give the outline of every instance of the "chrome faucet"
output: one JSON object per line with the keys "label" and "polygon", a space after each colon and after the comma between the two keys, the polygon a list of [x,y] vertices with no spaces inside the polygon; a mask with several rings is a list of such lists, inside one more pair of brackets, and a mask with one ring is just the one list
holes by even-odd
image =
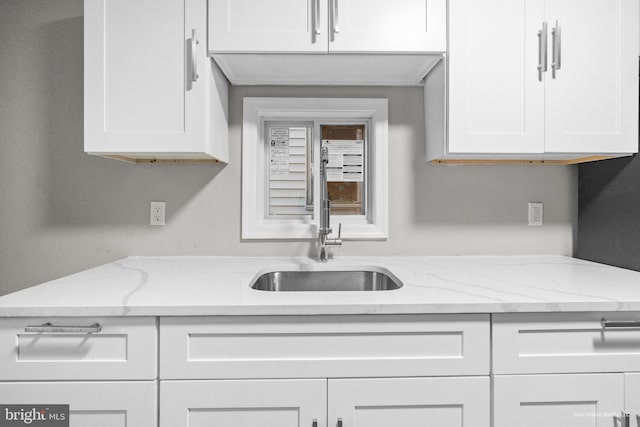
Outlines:
{"label": "chrome faucet", "polygon": [[319,241],[320,250],[319,259],[320,262],[327,262],[327,246],[336,246],[340,247],[342,245],[341,234],[341,223],[339,224],[338,237],[334,239],[328,239],[327,236],[331,234],[332,230],[330,226],[330,214],[331,202],[328,196],[327,173],[327,165],[329,161],[328,156],[328,147],[321,148],[320,176],[321,194],[320,208],[321,210],[320,214]]}

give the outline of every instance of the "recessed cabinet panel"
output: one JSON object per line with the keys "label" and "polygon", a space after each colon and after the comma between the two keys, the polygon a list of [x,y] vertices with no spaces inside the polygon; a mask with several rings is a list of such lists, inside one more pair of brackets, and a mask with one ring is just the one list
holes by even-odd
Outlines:
{"label": "recessed cabinet panel", "polygon": [[446,0],[399,0],[392,2],[385,0],[329,0],[331,33],[329,50],[333,52],[437,52],[446,51]]}
{"label": "recessed cabinet panel", "polygon": [[326,52],[328,48],[328,39],[327,4],[326,0],[289,0],[267,1],[245,0],[209,0],[209,50],[217,53],[248,52]]}
{"label": "recessed cabinet panel", "polygon": [[546,426],[579,427],[621,426],[620,420],[624,407],[624,380],[622,374],[595,374],[579,375],[570,375],[498,376],[494,377],[494,427],[533,427]]}
{"label": "recessed cabinet panel", "polygon": [[[10,318],[0,319],[0,380],[108,380],[131,379],[156,379],[157,343],[157,332],[155,319],[150,317],[104,318]],[[100,329],[85,333],[73,331],[75,327],[90,328],[97,324]],[[41,327],[44,331],[31,331],[32,327]]]}
{"label": "recessed cabinet panel", "polygon": [[326,380],[279,380],[193,381],[162,381],[160,385],[160,427],[196,427],[223,426],[246,427],[312,427],[315,419],[317,426],[326,426],[326,395],[327,391]]}
{"label": "recessed cabinet panel", "polygon": [[602,320],[633,321],[635,317],[629,314],[611,313],[550,313],[543,316],[532,314],[499,314],[493,316],[493,372],[497,374],[536,373],[605,372],[640,371],[640,329],[632,327],[610,328],[603,327]]}
{"label": "recessed cabinet panel", "polygon": [[624,376],[625,387],[624,391],[625,401],[625,411],[629,414],[631,423],[630,423],[629,427],[640,427],[640,373],[626,373]]}
{"label": "recessed cabinet panel", "polygon": [[433,426],[444,427],[486,427],[490,425],[490,394],[489,377],[461,378],[441,378],[337,379],[329,379],[329,411],[328,426],[335,426],[338,419],[342,419],[342,425],[349,426],[384,427],[392,426],[413,427]]}
{"label": "recessed cabinet panel", "polygon": [[185,20],[176,20],[175,16],[184,15],[184,2],[180,0],[167,1],[137,0],[109,0],[104,2],[105,25],[103,30],[104,44],[104,131],[108,133],[183,133],[185,126],[184,119],[185,57]]}
{"label": "recessed cabinet panel", "polygon": [[544,149],[544,83],[537,78],[538,47],[536,34],[544,20],[544,5],[538,2],[519,0],[506,2],[498,0],[452,0],[449,4],[450,11],[449,36],[449,152],[454,153],[542,153]]}
{"label": "recessed cabinet panel", "polygon": [[[69,426],[111,427],[157,427],[156,382],[152,381],[135,381],[131,382],[10,382],[0,383],[0,399],[3,405],[12,404],[22,405],[45,404],[69,404]],[[35,421],[32,425],[43,424]]]}
{"label": "recessed cabinet panel", "polygon": [[336,316],[308,317],[288,316],[161,318],[161,379],[234,378],[313,378],[358,376],[487,375],[489,370],[489,317],[481,315],[439,316],[400,315],[388,316],[365,315],[344,317]]}
{"label": "recessed cabinet panel", "polygon": [[638,148],[638,15],[639,2],[626,0],[547,0],[547,16],[549,20],[549,71],[546,77],[547,126],[546,151],[551,152],[636,152]]}

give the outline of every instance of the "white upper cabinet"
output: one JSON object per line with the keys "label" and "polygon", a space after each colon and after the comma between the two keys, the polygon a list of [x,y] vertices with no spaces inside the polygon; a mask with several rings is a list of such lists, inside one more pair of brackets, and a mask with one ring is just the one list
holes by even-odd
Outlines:
{"label": "white upper cabinet", "polygon": [[393,1],[383,0],[329,0],[329,31],[330,37],[329,52],[436,52],[446,50],[446,0],[397,0]]}
{"label": "white upper cabinet", "polygon": [[635,0],[547,0],[547,16],[549,28],[549,70],[545,75],[546,123],[545,147],[547,152],[576,152],[629,153],[638,151],[638,14],[639,2]]}
{"label": "white upper cabinet", "polygon": [[275,1],[245,0],[209,0],[209,50],[222,53],[245,52],[326,52],[328,39],[327,8],[327,0],[279,0]]}
{"label": "white upper cabinet", "polygon": [[227,161],[227,81],[207,56],[206,42],[207,26],[207,0],[85,0],[85,118],[85,152],[132,161],[160,161],[169,159]]}
{"label": "white upper cabinet", "polygon": [[441,52],[446,51],[446,0],[398,0],[391,2],[384,0],[271,0],[267,1],[253,0],[209,0],[210,44],[209,48],[212,53],[265,52],[277,53],[292,52],[308,53],[349,52]]}
{"label": "white upper cabinet", "polygon": [[[427,118],[427,159],[501,159],[580,160],[595,156],[617,156],[638,152],[638,2],[634,0],[547,0],[536,2],[521,0],[506,1],[492,0],[449,0],[449,44],[447,64],[428,77],[425,87]],[[444,114],[429,115],[439,98],[446,105]],[[440,92],[438,82],[447,84],[448,98]]]}

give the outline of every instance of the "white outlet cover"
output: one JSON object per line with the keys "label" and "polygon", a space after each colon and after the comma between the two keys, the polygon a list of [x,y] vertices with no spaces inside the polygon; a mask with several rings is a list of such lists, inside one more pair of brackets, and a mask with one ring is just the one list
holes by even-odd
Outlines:
{"label": "white outlet cover", "polygon": [[166,202],[151,201],[150,206],[150,225],[157,225],[161,226],[165,225],[165,218]]}

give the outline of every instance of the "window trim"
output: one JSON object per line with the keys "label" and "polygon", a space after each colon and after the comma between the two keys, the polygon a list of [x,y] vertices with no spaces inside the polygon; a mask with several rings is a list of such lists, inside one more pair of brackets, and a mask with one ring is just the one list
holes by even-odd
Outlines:
{"label": "window trim", "polygon": [[[297,98],[245,97],[243,103],[242,156],[242,239],[316,239],[318,232],[319,204],[315,202],[313,218],[292,218],[278,219],[265,217],[265,151],[262,145],[265,122],[277,120],[286,121],[313,121],[315,126],[328,120],[357,120],[369,122],[369,150],[371,170],[369,185],[372,202],[368,207],[367,218],[363,221],[364,216],[332,215],[333,237],[337,237],[338,223],[342,222],[342,238],[346,240],[386,240],[388,232],[388,100],[384,98]],[[319,150],[320,134],[313,130],[314,150]],[[319,200],[319,185],[314,187],[314,201]],[[314,176],[319,176],[319,164],[313,164]]]}

